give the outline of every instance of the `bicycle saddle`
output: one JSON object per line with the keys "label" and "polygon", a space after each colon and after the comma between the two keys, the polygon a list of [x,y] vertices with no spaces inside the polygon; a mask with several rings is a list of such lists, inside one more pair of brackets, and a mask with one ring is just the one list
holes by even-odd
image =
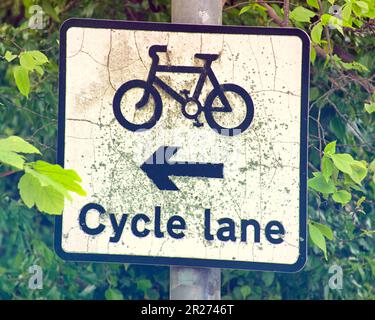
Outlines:
{"label": "bicycle saddle", "polygon": [[214,61],[218,59],[219,57],[219,55],[217,54],[209,54],[197,53],[193,56],[195,56],[195,58],[203,60]]}

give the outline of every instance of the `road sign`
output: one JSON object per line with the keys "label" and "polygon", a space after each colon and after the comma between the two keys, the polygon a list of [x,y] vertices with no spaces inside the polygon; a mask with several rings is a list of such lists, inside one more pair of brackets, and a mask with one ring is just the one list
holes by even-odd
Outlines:
{"label": "road sign", "polygon": [[119,262],[249,269],[292,272],[302,268],[306,259],[306,189],[309,38],[299,29],[184,25],[73,19],[65,22],[61,29],[59,125],[58,157],[60,165],[79,171],[88,195],[66,203],[63,215],[56,220],[55,246],[58,254],[66,260]]}

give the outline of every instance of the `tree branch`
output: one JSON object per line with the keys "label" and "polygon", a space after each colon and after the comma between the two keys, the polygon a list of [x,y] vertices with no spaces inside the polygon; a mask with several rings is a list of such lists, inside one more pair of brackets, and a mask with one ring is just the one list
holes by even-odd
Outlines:
{"label": "tree branch", "polygon": [[3,177],[9,176],[18,172],[17,170],[12,170],[8,171],[0,173],[0,178]]}
{"label": "tree branch", "polygon": [[284,20],[282,22],[282,27],[286,27],[288,25],[289,19],[289,0],[284,0],[284,6],[283,4],[284,12]]}

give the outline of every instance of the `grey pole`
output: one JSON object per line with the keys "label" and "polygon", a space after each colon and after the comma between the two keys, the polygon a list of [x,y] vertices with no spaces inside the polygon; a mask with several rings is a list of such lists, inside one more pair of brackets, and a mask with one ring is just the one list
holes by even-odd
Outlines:
{"label": "grey pole", "polygon": [[[221,297],[221,274],[220,269],[204,268],[178,267],[170,267],[170,300],[219,300]],[[213,24],[218,25],[222,24],[222,14],[223,0],[172,0],[172,23],[179,23],[202,24]]]}

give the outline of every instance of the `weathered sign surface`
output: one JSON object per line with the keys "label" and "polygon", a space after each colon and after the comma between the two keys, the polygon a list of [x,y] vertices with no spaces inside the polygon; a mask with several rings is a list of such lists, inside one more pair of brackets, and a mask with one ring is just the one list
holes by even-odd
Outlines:
{"label": "weathered sign surface", "polygon": [[296,271],[302,268],[306,259],[306,177],[309,40],[306,34],[298,29],[204,26],[83,20],[74,19],[66,21],[61,30],[59,142],[59,162],[67,168],[73,168],[79,172],[88,195],[66,203],[62,217],[56,218],[56,249],[61,258],[79,260],[221,267],[259,270]]}

